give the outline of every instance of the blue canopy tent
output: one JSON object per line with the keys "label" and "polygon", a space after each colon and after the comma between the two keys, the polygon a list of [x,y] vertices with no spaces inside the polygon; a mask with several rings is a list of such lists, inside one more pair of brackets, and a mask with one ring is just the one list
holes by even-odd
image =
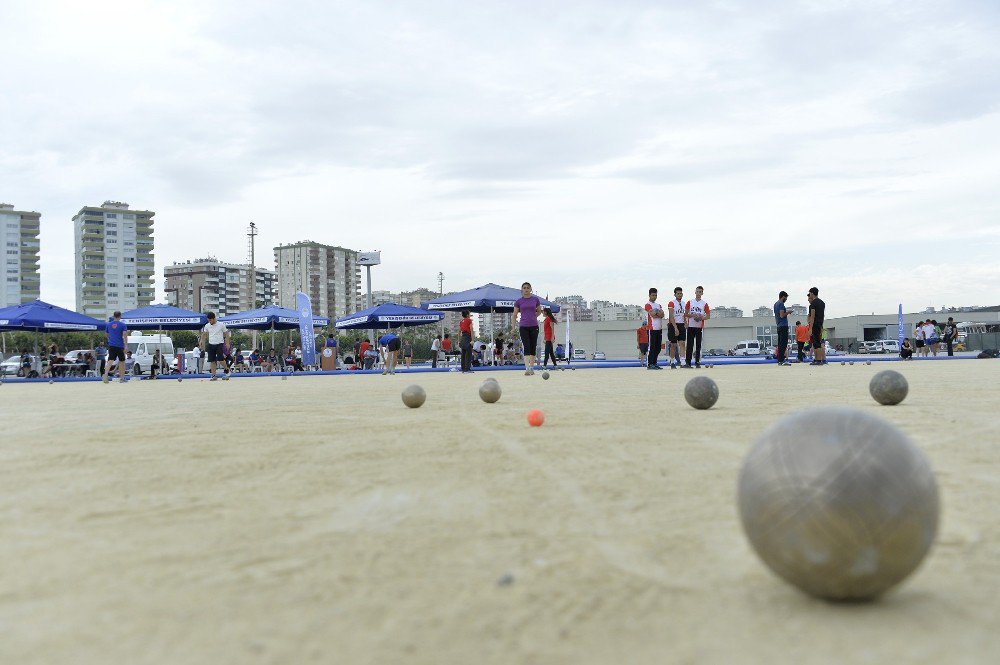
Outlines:
{"label": "blue canopy tent", "polygon": [[[429,310],[459,311],[466,310],[477,313],[512,312],[514,308],[514,304],[521,296],[521,290],[517,288],[501,286],[493,283],[489,283],[476,288],[447,295],[421,304],[421,308]],[[553,313],[560,312],[560,306],[539,297],[542,306],[550,308]]]}
{"label": "blue canopy tent", "polygon": [[199,330],[207,324],[207,317],[203,314],[165,304],[157,304],[127,311],[122,314],[122,320],[130,330]]}
{"label": "blue canopy tent", "polygon": [[335,327],[340,330],[375,329],[387,329],[434,324],[439,322],[444,318],[444,314],[439,312],[431,312],[424,309],[395,304],[387,303],[363,310],[335,321]]}
{"label": "blue canopy tent", "polygon": [[[300,313],[294,310],[272,305],[223,317],[219,320],[226,324],[227,328],[271,331],[271,348],[274,349],[274,332],[278,330],[298,329],[300,324]],[[330,322],[329,318],[313,315],[313,327],[327,327]]]}
{"label": "blue canopy tent", "polygon": [[[521,289],[503,286],[491,283],[476,288],[447,295],[421,304],[422,308],[429,310],[460,311],[465,310],[478,313],[504,313],[513,312],[515,303],[521,296]],[[539,297],[542,307],[549,307],[554,314],[560,311],[560,305]],[[490,325],[489,338],[493,337],[492,323],[494,318],[490,316]]]}
{"label": "blue canopy tent", "polygon": [[[40,300],[33,301],[0,309],[0,331],[29,331],[37,333],[74,332],[96,332],[105,329],[103,322],[73,311],[50,304]],[[38,342],[36,334],[35,345],[35,356],[38,356]],[[35,367],[35,371],[40,371],[40,367]]]}
{"label": "blue canopy tent", "polygon": [[430,312],[424,309],[388,303],[364,310],[336,320],[335,327],[342,330],[361,329],[388,329],[397,327],[426,325],[440,322],[444,318],[444,314],[437,312]]}

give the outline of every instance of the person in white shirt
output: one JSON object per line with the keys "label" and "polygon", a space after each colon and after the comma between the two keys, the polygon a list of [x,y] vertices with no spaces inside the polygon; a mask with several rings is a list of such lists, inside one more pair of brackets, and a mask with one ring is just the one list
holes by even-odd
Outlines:
{"label": "person in white shirt", "polygon": [[191,351],[195,367],[195,372],[200,374],[202,371],[202,366],[201,361],[202,355],[199,346],[195,346],[195,348]]}
{"label": "person in white shirt", "polygon": [[441,341],[440,334],[432,341],[431,348],[431,353],[432,367],[436,368],[437,366],[440,348]]}
{"label": "person in white shirt", "polygon": [[[207,354],[210,365],[211,381],[217,380],[217,362],[225,362],[225,352],[224,347],[230,343],[230,334],[224,323],[217,321],[214,312],[206,312],[208,323],[202,330],[199,341],[199,345],[202,350],[206,350],[206,337],[207,339]],[[229,380],[229,375],[228,370],[224,372],[223,380]]]}
{"label": "person in white shirt", "polygon": [[657,370],[661,369],[657,363],[658,356],[662,345],[662,329],[665,313],[662,306],[656,302],[658,295],[658,291],[655,287],[649,289],[649,301],[645,304],[644,308],[647,314],[647,323],[649,338],[649,343],[646,367],[650,370]]}
{"label": "person in white shirt", "polygon": [[700,363],[702,344],[702,336],[705,323],[710,317],[710,307],[702,298],[704,290],[701,285],[695,288],[695,298],[687,302],[685,306],[685,317],[687,321],[686,335],[687,339],[686,358],[686,368],[692,368],[692,354],[694,358],[694,367],[700,367]]}

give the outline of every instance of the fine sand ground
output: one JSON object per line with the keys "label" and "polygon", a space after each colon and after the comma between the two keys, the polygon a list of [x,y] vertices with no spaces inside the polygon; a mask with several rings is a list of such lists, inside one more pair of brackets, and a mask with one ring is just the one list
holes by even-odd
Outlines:
{"label": "fine sand ground", "polygon": [[[504,391],[500,403],[485,405],[476,394],[484,375],[437,374],[236,379],[230,382],[184,381],[10,385],[0,387],[0,660],[11,664],[428,663],[995,663],[1000,656],[1000,365],[995,360],[894,363],[910,379],[910,397],[899,407],[880,407],[868,397],[868,378],[888,364],[821,367],[733,366],[700,371],[718,381],[722,398],[712,411],[694,411],[683,402],[682,386],[696,372],[593,369],[556,373],[550,380],[496,371]],[[850,404],[898,423],[927,452],[937,473],[944,507],[938,539],[927,560],[904,584],[874,604],[837,605],[808,598],[773,576],[749,549],[737,518],[734,496],[738,467],[751,442],[774,420],[812,404]],[[429,400],[417,411],[403,407],[399,392],[414,381],[426,387]],[[524,416],[531,407],[543,409],[548,419],[542,428],[528,428]]]}

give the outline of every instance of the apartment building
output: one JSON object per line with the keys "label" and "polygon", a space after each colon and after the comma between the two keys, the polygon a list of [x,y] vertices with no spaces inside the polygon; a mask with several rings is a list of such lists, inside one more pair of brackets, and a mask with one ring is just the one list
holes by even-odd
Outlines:
{"label": "apartment building", "polygon": [[16,210],[13,204],[0,203],[0,245],[3,249],[3,277],[0,281],[0,308],[32,301],[40,297],[39,246],[40,213]]}

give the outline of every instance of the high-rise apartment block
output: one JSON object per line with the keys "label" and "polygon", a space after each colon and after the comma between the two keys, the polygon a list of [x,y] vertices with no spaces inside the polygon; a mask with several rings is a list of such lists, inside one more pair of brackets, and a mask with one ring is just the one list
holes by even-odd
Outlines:
{"label": "high-rise apartment block", "polygon": [[100,206],[85,206],[73,217],[75,240],[76,311],[103,321],[116,310],[124,311],[151,304],[154,298],[153,217],[156,213],[146,210],[130,210],[128,203],[106,201]]}
{"label": "high-rise apartment block", "polygon": [[277,285],[278,305],[296,310],[296,293],[301,291],[309,296],[314,314],[329,317],[332,321],[362,309],[361,274],[358,259],[358,251],[309,241],[274,247]]}
{"label": "high-rise apartment block", "polygon": [[164,268],[166,298],[168,303],[182,308],[200,312],[212,311],[221,317],[273,304],[276,279],[274,271],[259,267],[254,268],[256,278],[251,286],[250,265],[226,263],[210,257],[177,263]]}
{"label": "high-rise apartment block", "polygon": [[12,204],[0,203],[0,245],[3,249],[3,275],[0,281],[0,308],[32,301],[40,297],[39,244],[40,212],[17,211]]}

